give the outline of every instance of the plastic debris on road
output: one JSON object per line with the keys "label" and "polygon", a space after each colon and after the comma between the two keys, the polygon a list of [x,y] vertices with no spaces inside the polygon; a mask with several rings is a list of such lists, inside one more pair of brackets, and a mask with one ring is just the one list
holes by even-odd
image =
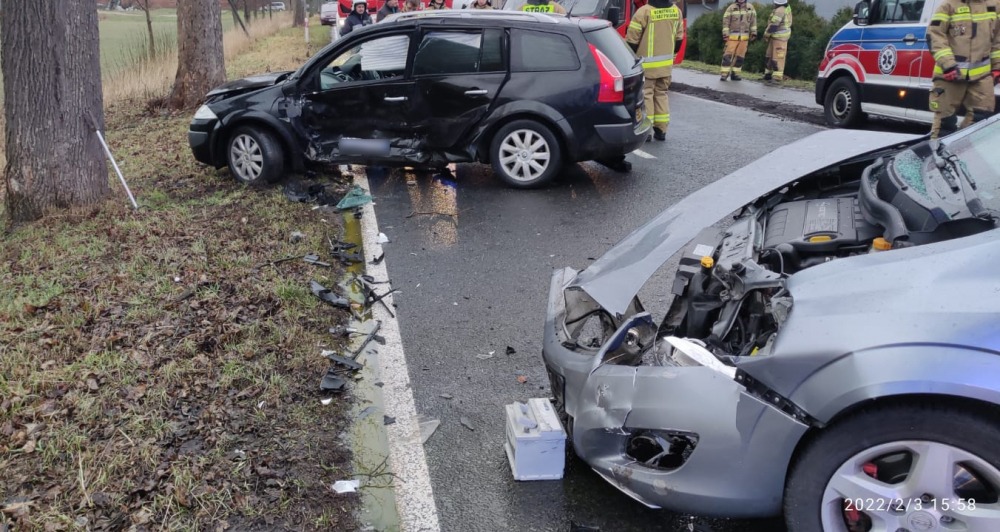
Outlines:
{"label": "plastic debris on road", "polygon": [[469,418],[462,416],[459,421],[463,426],[471,431],[475,431],[475,428]]}
{"label": "plastic debris on road", "polygon": [[440,425],[440,420],[428,418],[424,416],[418,416],[418,424],[420,432],[421,444],[426,443],[427,441]]}
{"label": "plastic debris on road", "polygon": [[382,244],[389,243],[390,241],[388,237],[385,233],[380,232],[377,238],[377,242],[378,244]]}
{"label": "plastic debris on road", "polygon": [[363,206],[372,202],[372,197],[368,194],[358,185],[354,185],[348,193],[337,203],[336,208],[339,210],[347,210]]}
{"label": "plastic debris on road", "polygon": [[360,480],[343,480],[333,483],[332,487],[333,491],[338,494],[349,493],[353,493],[357,491],[360,486]]}

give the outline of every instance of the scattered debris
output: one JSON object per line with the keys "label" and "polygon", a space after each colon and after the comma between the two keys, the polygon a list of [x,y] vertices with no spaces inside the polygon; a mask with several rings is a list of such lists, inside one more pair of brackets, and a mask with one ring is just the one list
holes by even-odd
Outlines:
{"label": "scattered debris", "polygon": [[295,244],[299,242],[305,238],[305,234],[299,231],[293,231],[289,237],[289,243]]}
{"label": "scattered debris", "polygon": [[358,246],[356,244],[339,240],[335,241],[328,237],[328,241],[331,249],[331,255],[339,260],[345,266],[350,264],[363,262],[363,259],[361,251],[349,252]]}
{"label": "scattered debris", "polygon": [[438,395],[440,396],[439,397],[450,400],[453,399],[453,395],[449,393],[442,393]]}
{"label": "scattered debris", "polygon": [[338,336],[342,336],[346,337],[352,334],[357,334],[361,332],[357,329],[350,327],[337,326],[329,328],[328,332],[333,335]]}
{"label": "scattered debris", "polygon": [[525,375],[518,375],[516,381],[521,384],[526,384],[528,381],[528,377]]}
{"label": "scattered debris", "polygon": [[377,240],[377,244],[382,244],[389,243],[390,241],[386,234],[381,232],[378,235]]}
{"label": "scattered debris", "polygon": [[332,351],[323,351],[321,354],[336,364],[346,368],[352,371],[357,371],[363,368],[363,365],[357,362],[356,360],[343,357],[338,355]]}
{"label": "scattered debris", "polygon": [[600,528],[586,525],[582,525],[575,522],[576,521],[571,521],[571,525],[570,532],[600,532]]}
{"label": "scattered debris", "polygon": [[[375,324],[365,338],[358,348],[354,352],[352,357],[356,359],[367,345],[374,339],[377,337],[382,338],[376,334],[380,329],[382,325],[381,320],[376,320]],[[385,344],[384,343],[384,338],[381,343]]]}
{"label": "scattered debris", "polygon": [[336,196],[327,191],[327,185],[323,184],[313,183],[306,181],[293,181],[286,184],[283,189],[286,198],[293,202],[306,203],[314,203],[321,206],[333,204],[336,200]]}
{"label": "scattered debris", "polygon": [[461,416],[459,422],[465,427],[471,431],[475,431],[475,429],[470,420],[466,417],[465,416]]}
{"label": "scattered debris", "polygon": [[323,301],[333,306],[340,308],[350,308],[350,302],[345,298],[338,296],[330,290],[321,285],[315,281],[311,281],[310,286],[311,292]]}
{"label": "scattered debris", "polygon": [[385,258],[385,254],[384,252],[379,255],[379,256],[374,258],[369,264],[376,265],[380,264],[384,259]]}
{"label": "scattered debris", "polygon": [[420,431],[421,443],[425,443],[437,429],[440,425],[440,420],[428,418],[421,416],[418,419],[418,424]]}
{"label": "scattered debris", "polygon": [[321,403],[323,406],[327,406],[332,403],[333,398],[324,398],[326,399],[321,399]]}
{"label": "scattered debris", "polygon": [[386,426],[390,425],[395,424],[396,420],[395,418],[384,414],[383,419],[384,425]]}
{"label": "scattered debris", "polygon": [[487,360],[493,358],[495,351],[491,351],[487,354],[476,354],[475,357],[481,360]]}
{"label": "scattered debris", "polygon": [[377,407],[373,406],[368,406],[363,410],[359,413],[358,418],[359,420],[363,420],[369,416],[377,410]]}
{"label": "scattered debris", "polygon": [[353,209],[367,204],[373,201],[372,197],[368,194],[358,185],[354,185],[348,193],[337,203],[336,208],[341,211]]}
{"label": "scattered debris", "polygon": [[506,352],[507,356],[512,356],[510,355],[516,354],[516,350],[512,347],[511,346],[507,346],[506,348]]}
{"label": "scattered debris", "polygon": [[303,257],[303,259],[306,263],[318,266],[329,267],[332,265],[330,264],[319,260],[319,256],[315,254],[308,254]]}
{"label": "scattered debris", "polygon": [[336,481],[332,486],[333,491],[338,494],[349,493],[355,493],[360,486],[360,481],[355,479],[356,480]]}
{"label": "scattered debris", "polygon": [[342,391],[347,382],[337,375],[333,368],[330,368],[322,379],[320,386],[320,391],[335,391],[337,392]]}
{"label": "scattered debris", "polygon": [[384,386],[384,383],[380,381],[374,383],[375,386],[381,388]]}

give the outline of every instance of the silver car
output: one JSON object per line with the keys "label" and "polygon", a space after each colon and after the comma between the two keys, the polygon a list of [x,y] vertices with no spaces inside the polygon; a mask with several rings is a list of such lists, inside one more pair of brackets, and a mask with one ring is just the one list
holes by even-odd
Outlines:
{"label": "silver car", "polygon": [[792,532],[919,531],[1000,531],[1000,210],[1000,123],[996,117],[937,142],[902,134],[838,130],[822,132],[782,148],[689,196],[645,224],[581,272],[568,268],[553,272],[543,352],[557,406],[564,413],[574,452],[607,481],[645,506],[707,516],[756,517],[783,514]]}

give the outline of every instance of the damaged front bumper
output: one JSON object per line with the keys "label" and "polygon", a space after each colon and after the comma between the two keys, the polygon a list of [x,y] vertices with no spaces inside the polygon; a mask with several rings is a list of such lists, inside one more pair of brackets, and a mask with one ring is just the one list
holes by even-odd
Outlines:
{"label": "damaged front bumper", "polygon": [[570,288],[578,272],[568,268],[554,272],[551,283],[543,351],[557,405],[567,415],[574,451],[604,479],[646,506],[694,514],[739,517],[771,516],[780,513],[786,470],[797,443],[809,427],[754,396],[732,377],[735,372],[690,361],[684,364],[642,365],[639,361],[655,336],[656,326],[635,299],[623,315],[603,317],[614,333],[607,333],[598,347],[597,342],[582,343],[568,331],[586,316],[596,316],[604,311],[583,291]]}

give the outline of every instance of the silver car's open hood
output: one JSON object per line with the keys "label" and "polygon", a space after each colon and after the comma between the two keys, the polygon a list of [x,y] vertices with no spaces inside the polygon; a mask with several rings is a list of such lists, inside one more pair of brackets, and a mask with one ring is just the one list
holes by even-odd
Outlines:
{"label": "silver car's open hood", "polygon": [[818,133],[780,148],[694,193],[672,206],[626,237],[576,277],[570,286],[584,291],[607,311],[622,315],[633,298],[654,273],[673,255],[704,229],[757,198],[793,182],[801,177],[847,159],[891,147],[920,138],[914,135],[846,130],[831,130]]}

